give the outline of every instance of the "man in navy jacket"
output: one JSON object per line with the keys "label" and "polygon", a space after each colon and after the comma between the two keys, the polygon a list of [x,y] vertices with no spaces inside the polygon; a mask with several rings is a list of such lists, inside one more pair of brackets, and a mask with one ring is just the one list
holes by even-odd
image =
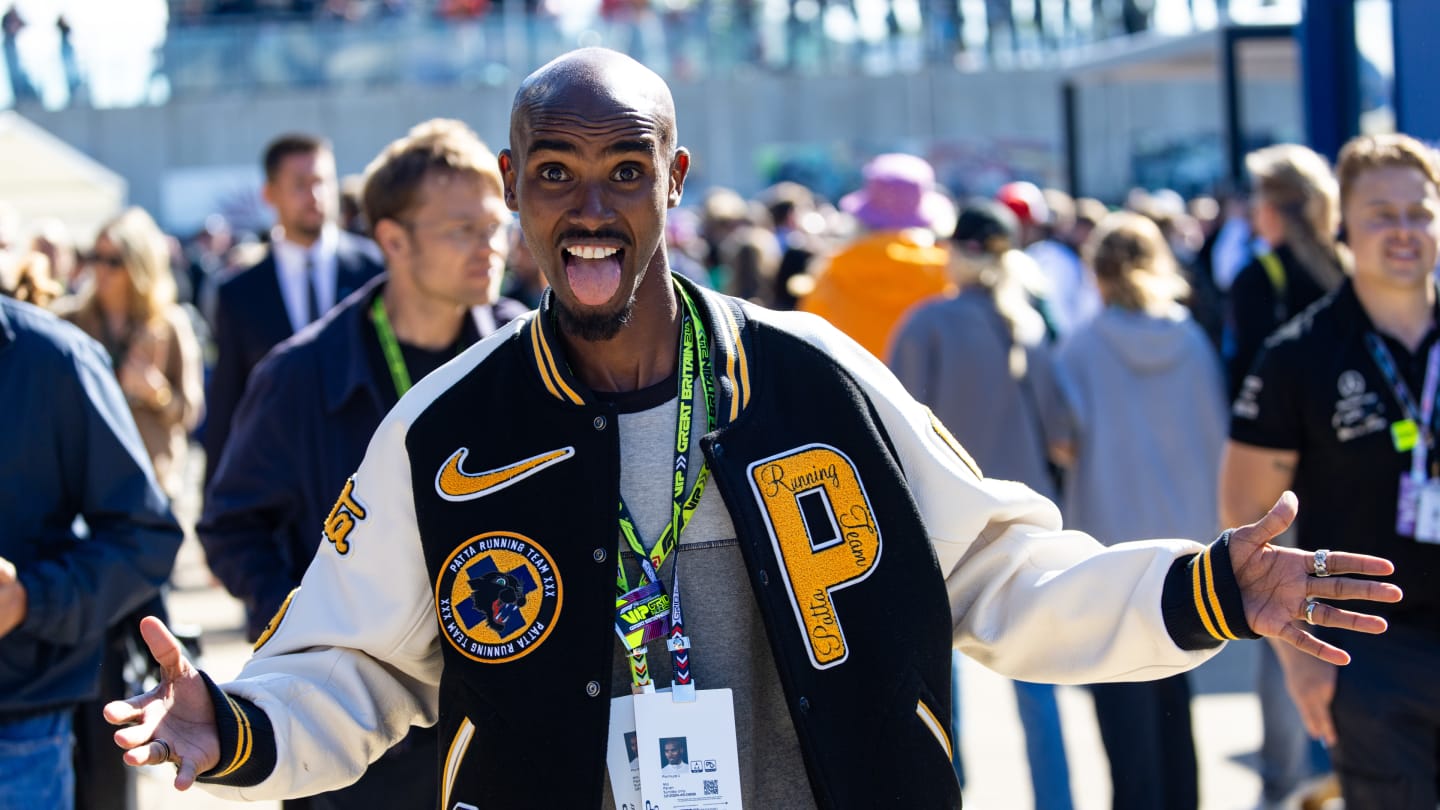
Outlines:
{"label": "man in navy jacket", "polygon": [[77,329],[32,306],[0,296],[0,407],[6,415],[0,460],[0,650],[0,807],[69,808],[73,803],[71,714],[76,703],[95,696],[107,624],[149,600],[169,575],[182,535],[155,480],[131,414],[103,349]]}
{"label": "man in navy jacket", "polygon": [[[387,257],[388,274],[372,280],[325,317],[282,344],[257,366],[235,416],[233,438],[218,463],[198,531],[213,573],[246,605],[249,636],[254,641],[300,581],[320,542],[334,496],[361,461],[369,438],[407,386],[527,309],[498,295],[508,241],[504,228],[511,218],[502,197],[500,172],[493,153],[462,123],[439,120],[422,124],[391,145],[370,166],[364,193],[365,212]],[[412,732],[354,786],[310,799],[309,808],[368,806],[433,808],[437,800],[432,779],[428,790],[419,789],[414,775],[433,772],[435,733],[431,728]]]}

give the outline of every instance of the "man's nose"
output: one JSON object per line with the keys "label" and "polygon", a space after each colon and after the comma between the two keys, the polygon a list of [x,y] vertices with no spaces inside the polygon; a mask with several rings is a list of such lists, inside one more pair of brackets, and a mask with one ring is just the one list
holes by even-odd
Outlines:
{"label": "man's nose", "polygon": [[589,184],[579,191],[579,198],[576,202],[576,207],[571,211],[570,218],[572,222],[587,230],[595,231],[608,224],[613,220],[613,210],[605,190],[598,184]]}

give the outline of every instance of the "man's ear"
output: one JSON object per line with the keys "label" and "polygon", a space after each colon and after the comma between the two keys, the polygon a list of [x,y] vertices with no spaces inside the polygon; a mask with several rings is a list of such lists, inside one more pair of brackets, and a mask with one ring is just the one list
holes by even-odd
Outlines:
{"label": "man's ear", "polygon": [[372,232],[372,237],[387,259],[387,264],[390,257],[403,254],[409,247],[409,235],[404,226],[394,220],[387,218],[383,218],[373,225]]}
{"label": "man's ear", "polygon": [[498,161],[502,176],[503,184],[503,197],[508,209],[513,212],[518,212],[518,203],[516,189],[516,182],[517,176],[515,161],[512,152],[507,148],[500,151],[498,155]]}
{"label": "man's ear", "polygon": [[686,148],[680,147],[676,152],[670,168],[670,184],[668,196],[668,207],[673,208],[680,204],[683,194],[684,183],[690,167],[690,156]]}
{"label": "man's ear", "polygon": [[272,209],[276,209],[275,200],[275,191],[273,186],[268,180],[262,184],[261,192],[263,201]]}

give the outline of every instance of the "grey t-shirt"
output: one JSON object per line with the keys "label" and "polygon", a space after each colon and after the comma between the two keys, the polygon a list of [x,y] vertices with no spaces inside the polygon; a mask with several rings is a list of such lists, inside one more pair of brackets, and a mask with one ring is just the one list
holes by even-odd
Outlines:
{"label": "grey t-shirt", "polygon": [[[714,480],[710,480],[676,550],[658,571],[668,592],[674,564],[679,560],[686,635],[692,640],[691,671],[698,689],[732,689],[743,803],[752,807],[810,808],[815,806],[775,664],[730,518]],[[669,521],[672,508],[671,487],[678,400],[674,378],[654,387],[619,397],[622,472],[621,491],[647,549]],[[704,460],[697,440],[703,433],[704,393],[696,386],[694,435],[689,451],[687,493]],[[668,686],[672,676],[671,656],[661,641],[649,644],[648,665],[657,689]],[[617,636],[612,671],[612,696],[628,695],[630,682],[627,654]],[[638,566],[632,552],[623,547],[630,583],[638,581]],[[604,808],[611,810],[615,807],[607,776]],[[616,526],[617,548],[624,545]]]}

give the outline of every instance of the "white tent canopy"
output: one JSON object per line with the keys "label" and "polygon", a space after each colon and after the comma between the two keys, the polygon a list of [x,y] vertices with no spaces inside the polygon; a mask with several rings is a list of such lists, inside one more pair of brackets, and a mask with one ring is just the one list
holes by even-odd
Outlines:
{"label": "white tent canopy", "polygon": [[118,213],[125,204],[128,186],[122,177],[13,111],[2,111],[0,115],[0,203],[14,208],[20,219],[20,235],[28,235],[37,221],[54,218],[63,223],[78,244],[87,244],[103,222]]}

